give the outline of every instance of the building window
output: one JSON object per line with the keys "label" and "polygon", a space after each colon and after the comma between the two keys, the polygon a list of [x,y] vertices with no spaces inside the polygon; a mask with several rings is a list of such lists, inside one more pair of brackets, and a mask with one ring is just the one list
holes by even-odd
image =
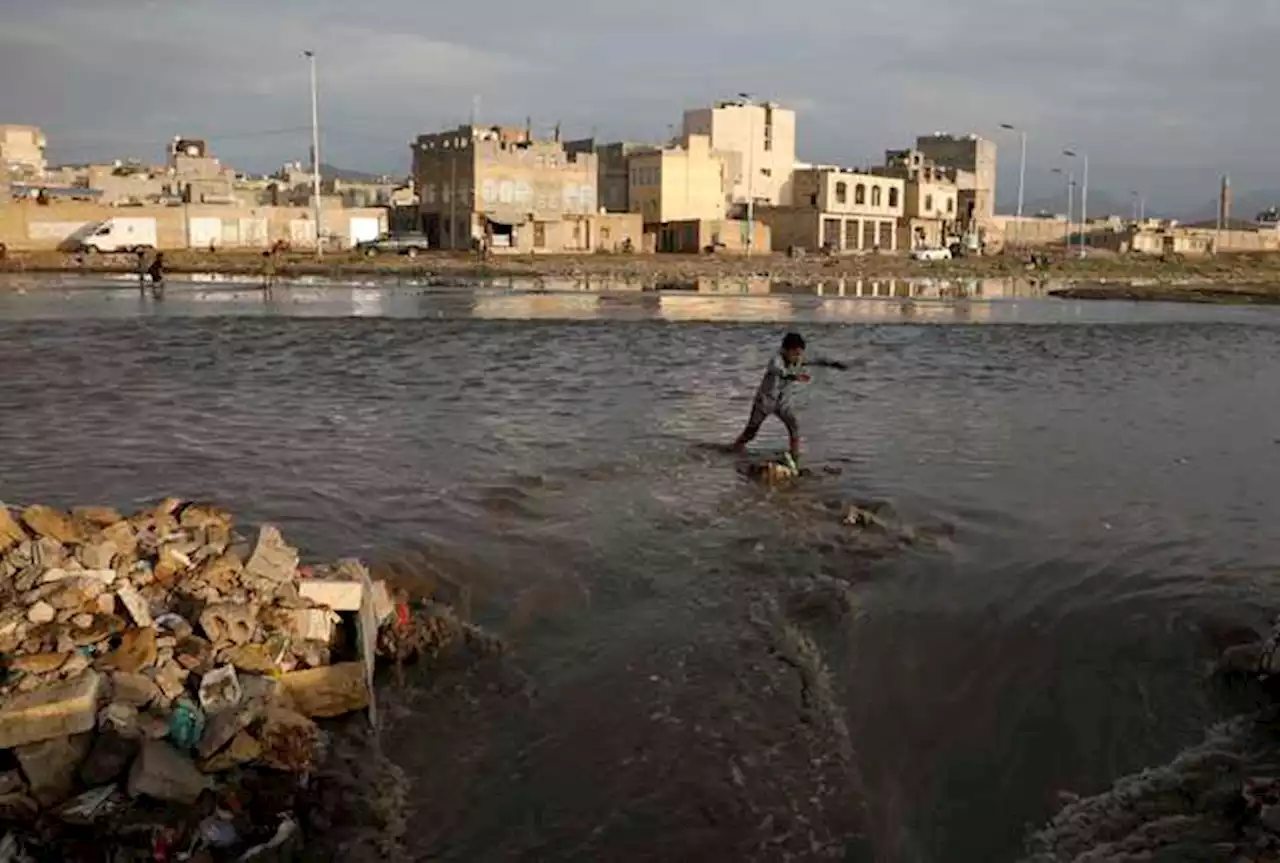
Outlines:
{"label": "building window", "polygon": [[953,213],[954,209],[955,202],[953,198],[947,198],[946,210],[948,214]]}
{"label": "building window", "polygon": [[532,203],[533,197],[532,189],[529,183],[524,181],[518,181],[515,186],[515,203],[526,206]]}
{"label": "building window", "polygon": [[899,190],[895,187],[889,189],[889,207],[894,208],[899,207]]}
{"label": "building window", "polygon": [[836,183],[835,191],[836,203],[843,204],[847,203],[847,184],[842,181]]}
{"label": "building window", "polygon": [[542,249],[546,247],[546,227],[545,223],[537,222],[534,226],[533,245],[535,249]]}
{"label": "building window", "polygon": [[872,187],[871,194],[871,202],[872,206],[878,207],[882,205],[882,190],[880,186],[877,185]]}
{"label": "building window", "polygon": [[766,177],[772,177],[772,169],[768,168],[761,169],[761,174]]}
{"label": "building window", "polygon": [[866,205],[866,186],[860,182],[855,188],[855,192],[854,203],[858,205]]}
{"label": "building window", "polygon": [[924,210],[927,212],[931,212],[933,209],[933,195],[926,195],[924,203]]}

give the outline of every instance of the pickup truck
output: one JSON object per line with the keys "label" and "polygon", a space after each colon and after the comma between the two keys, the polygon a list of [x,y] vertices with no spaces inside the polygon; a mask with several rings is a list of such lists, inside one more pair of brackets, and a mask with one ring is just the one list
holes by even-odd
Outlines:
{"label": "pickup truck", "polygon": [[428,250],[429,244],[426,235],[419,233],[399,233],[383,235],[377,239],[360,242],[354,247],[357,252],[371,258],[383,254],[402,254],[411,258],[416,257],[421,253]]}

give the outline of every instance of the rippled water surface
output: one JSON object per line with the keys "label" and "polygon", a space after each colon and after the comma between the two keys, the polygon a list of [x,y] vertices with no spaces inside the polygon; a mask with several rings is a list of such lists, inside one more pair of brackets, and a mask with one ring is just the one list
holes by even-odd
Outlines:
{"label": "rippled water surface", "polygon": [[[1216,625],[1264,621],[1280,549],[1280,409],[1275,371],[1280,319],[1272,310],[1064,303],[1041,299],[857,299],[808,296],[616,295],[293,287],[266,299],[249,290],[195,284],[156,303],[129,290],[35,281],[0,290],[0,498],[129,506],[171,494],[219,499],[247,520],[274,519],[312,555],[425,553],[475,586],[477,616],[509,636],[532,689],[519,701],[438,718],[426,703],[398,725],[395,753],[418,783],[417,853],[448,859],[777,859],[785,848],[803,860],[840,847],[853,859],[960,861],[1015,859],[1027,826],[1053,813],[1057,791],[1097,792],[1118,775],[1168,759],[1226,710],[1203,680]],[[738,464],[705,448],[738,432],[760,371],[787,326],[803,327],[813,349],[854,362],[851,372],[818,374],[801,411],[813,476],[792,490],[769,492],[741,477]],[[886,506],[919,541],[892,549],[841,523],[840,508],[856,501]],[[780,429],[768,426],[761,448],[782,445]]]}

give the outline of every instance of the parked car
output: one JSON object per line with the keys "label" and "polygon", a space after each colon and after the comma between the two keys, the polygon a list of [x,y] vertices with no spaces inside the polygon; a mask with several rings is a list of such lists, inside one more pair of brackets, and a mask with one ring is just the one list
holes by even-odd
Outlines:
{"label": "parked car", "polygon": [[910,251],[910,259],[918,261],[938,261],[951,260],[953,256],[951,250],[947,248],[917,248]]}
{"label": "parked car", "polygon": [[368,257],[375,257],[381,254],[401,254],[411,258],[416,257],[430,248],[426,235],[419,233],[397,233],[384,235],[375,240],[363,241],[355,245],[356,251]]}
{"label": "parked car", "polygon": [[105,220],[94,227],[91,232],[79,242],[79,250],[88,253],[130,253],[157,248],[156,218],[116,217]]}

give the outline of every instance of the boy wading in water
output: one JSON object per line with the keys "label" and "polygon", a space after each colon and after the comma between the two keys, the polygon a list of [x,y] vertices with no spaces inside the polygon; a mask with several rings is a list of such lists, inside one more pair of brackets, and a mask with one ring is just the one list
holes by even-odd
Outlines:
{"label": "boy wading in water", "polygon": [[[789,437],[788,467],[798,470],[801,441],[798,422],[793,409],[792,398],[797,385],[811,381],[805,356],[805,341],[799,333],[788,333],[784,338],[779,352],[770,360],[756,394],[746,426],[731,447],[732,451],[743,452],[748,443],[756,437],[763,422],[770,416],[777,416],[786,426]],[[848,368],[845,363],[815,358],[811,363],[814,367],[827,367],[843,370]]]}

